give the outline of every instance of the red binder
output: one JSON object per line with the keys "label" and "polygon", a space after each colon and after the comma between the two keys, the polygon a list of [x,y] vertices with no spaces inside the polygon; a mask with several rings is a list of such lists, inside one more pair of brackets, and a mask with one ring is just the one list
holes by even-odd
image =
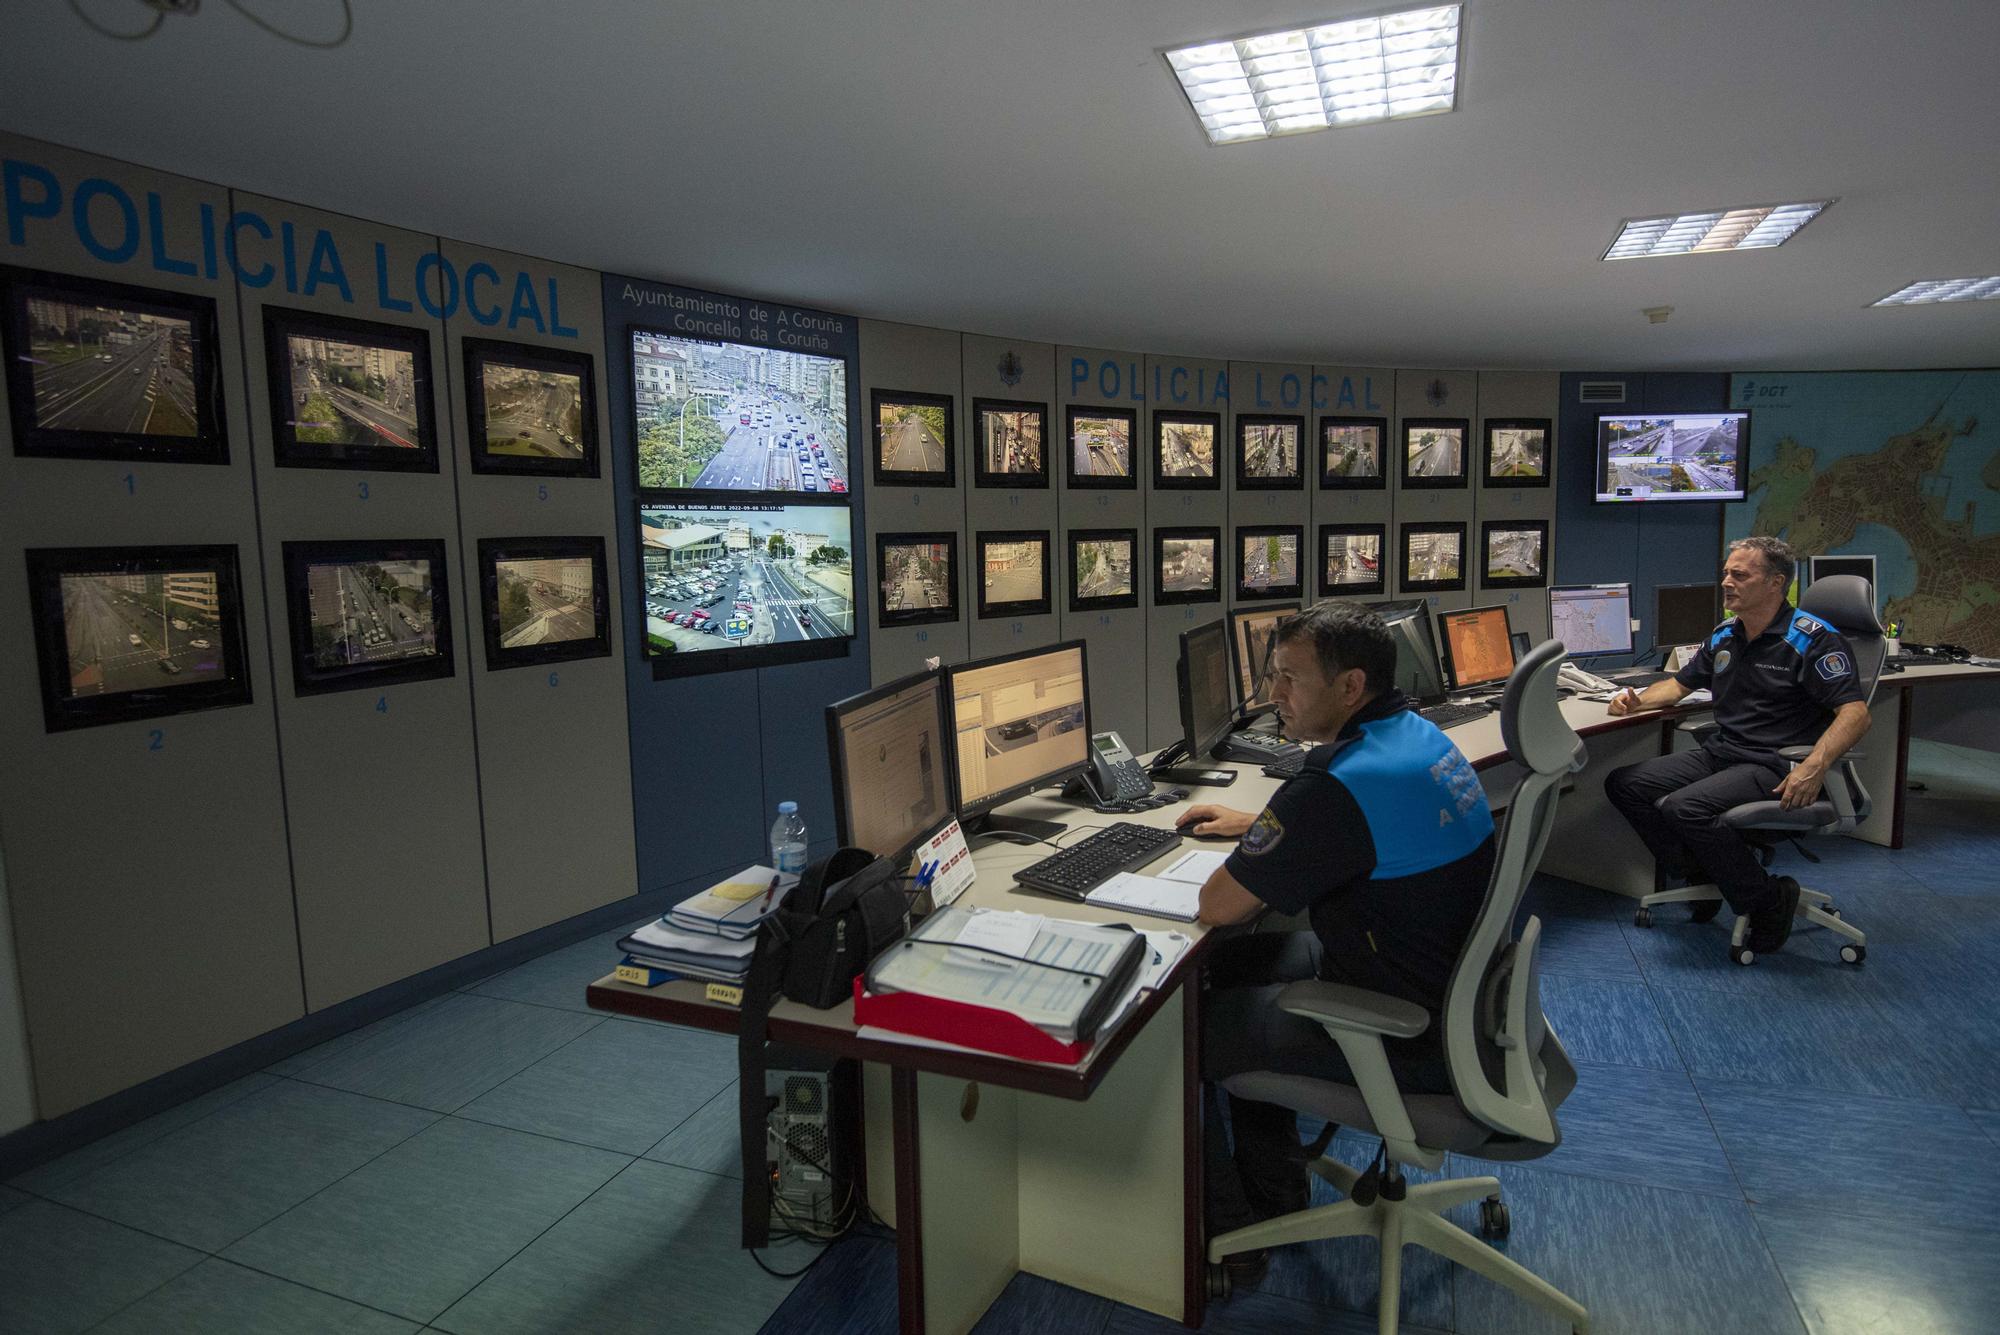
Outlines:
{"label": "red binder", "polygon": [[948,1042],[1004,1056],[1070,1066],[1079,1065],[1093,1046],[1092,1041],[1069,1043],[1057,1039],[1013,1013],[988,1007],[903,992],[876,994],[866,991],[862,975],[854,979],[854,1014],[857,1024]]}

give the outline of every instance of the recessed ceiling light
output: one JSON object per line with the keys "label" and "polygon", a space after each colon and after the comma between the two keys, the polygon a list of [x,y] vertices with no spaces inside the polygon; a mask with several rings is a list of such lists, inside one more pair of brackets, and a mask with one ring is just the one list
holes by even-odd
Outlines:
{"label": "recessed ceiling light", "polygon": [[1348,20],[1163,51],[1211,143],[1230,143],[1362,123],[1442,113],[1454,110],[1461,6],[1450,4],[1376,17]]}
{"label": "recessed ceiling light", "polygon": [[1887,306],[2000,299],[2000,276],[1916,281],[1870,305]]}
{"label": "recessed ceiling light", "polygon": [[1819,201],[1748,207],[1628,220],[1602,259],[1607,261],[1639,257],[1766,248],[1782,244],[1834,201]]}

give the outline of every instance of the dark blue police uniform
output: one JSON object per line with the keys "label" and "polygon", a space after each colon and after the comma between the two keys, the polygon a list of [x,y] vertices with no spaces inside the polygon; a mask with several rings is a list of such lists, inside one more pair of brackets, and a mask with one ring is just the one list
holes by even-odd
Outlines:
{"label": "dark blue police uniform", "polygon": [[1690,689],[1710,688],[1718,731],[1699,747],[1616,769],[1606,779],[1607,797],[1628,819],[1668,875],[1693,876],[1699,871],[1712,879],[1737,914],[1769,909],[1777,897],[1777,887],[1740,836],[1719,819],[1729,809],[1748,802],[1772,799],[1789,765],[1777,755],[1781,747],[1815,744],[1839,706],[1863,699],[1850,647],[1835,628],[1786,604],[1763,633],[1751,640],[1735,618],[1717,627],[1675,679]]}
{"label": "dark blue police uniform", "polygon": [[[1442,731],[1416,713],[1394,690],[1358,711],[1333,742],[1309,750],[1300,774],[1280,788],[1226,861],[1227,869],[1246,889],[1280,913],[1307,913],[1312,931],[1247,934],[1220,942],[1210,954],[1202,1013],[1204,1077],[1211,1082],[1260,1069],[1350,1083],[1353,1077],[1338,1046],[1317,1022],[1279,1010],[1277,996],[1289,982],[1316,977],[1382,992],[1423,1005],[1434,1017],[1429,1031],[1414,1040],[1386,1040],[1391,1065],[1406,1088],[1451,1092],[1441,1039],[1442,999],[1483,900],[1494,859],[1494,822],[1482,786],[1465,757]],[[1207,1119],[1211,1228],[1224,1231],[1303,1205],[1306,1187],[1293,1110],[1231,1097],[1236,1172],[1231,1173],[1215,1106]]]}

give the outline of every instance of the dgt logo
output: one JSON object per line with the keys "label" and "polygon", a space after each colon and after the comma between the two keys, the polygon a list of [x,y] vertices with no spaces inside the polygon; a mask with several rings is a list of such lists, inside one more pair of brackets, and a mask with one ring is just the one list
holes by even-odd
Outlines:
{"label": "dgt logo", "polygon": [[1747,402],[1759,398],[1781,398],[1786,396],[1789,387],[1784,385],[1760,385],[1753,380],[1745,380],[1741,386],[1740,395],[1742,401]]}

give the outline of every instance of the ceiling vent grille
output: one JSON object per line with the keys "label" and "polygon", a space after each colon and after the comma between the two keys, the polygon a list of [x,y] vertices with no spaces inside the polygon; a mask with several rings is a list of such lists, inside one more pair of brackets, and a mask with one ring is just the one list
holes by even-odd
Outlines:
{"label": "ceiling vent grille", "polygon": [[1623,381],[1598,381],[1586,380],[1579,383],[1579,402],[1587,404],[1623,404],[1626,400],[1626,387]]}

